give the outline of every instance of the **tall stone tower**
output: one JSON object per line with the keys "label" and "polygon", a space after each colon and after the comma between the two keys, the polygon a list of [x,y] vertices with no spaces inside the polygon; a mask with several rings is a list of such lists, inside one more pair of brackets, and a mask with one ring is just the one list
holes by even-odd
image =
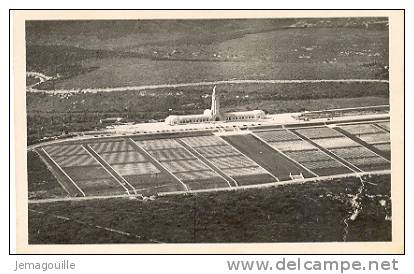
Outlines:
{"label": "tall stone tower", "polygon": [[211,119],[214,121],[218,121],[223,119],[223,116],[220,111],[220,98],[218,94],[217,92],[216,94],[216,86],[214,86],[212,95],[211,114]]}

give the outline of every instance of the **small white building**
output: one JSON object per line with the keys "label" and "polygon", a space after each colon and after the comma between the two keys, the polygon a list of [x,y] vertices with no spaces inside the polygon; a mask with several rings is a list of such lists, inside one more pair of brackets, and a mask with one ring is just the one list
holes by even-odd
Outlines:
{"label": "small white building", "polygon": [[203,114],[193,115],[170,115],[165,119],[165,123],[171,125],[193,123],[199,123],[215,121],[244,121],[261,119],[265,118],[265,114],[263,110],[256,110],[239,112],[221,113],[220,108],[220,97],[216,93],[216,87],[213,88],[211,109],[206,109]]}

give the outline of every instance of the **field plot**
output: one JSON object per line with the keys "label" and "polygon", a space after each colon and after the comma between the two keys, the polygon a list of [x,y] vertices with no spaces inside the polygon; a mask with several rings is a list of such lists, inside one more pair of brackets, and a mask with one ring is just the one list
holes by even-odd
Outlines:
{"label": "field plot", "polygon": [[246,135],[237,135],[221,136],[223,138],[245,155],[253,160],[273,175],[278,178],[279,181],[292,180],[291,175],[298,175],[302,174],[305,178],[314,176],[313,174],[275,150],[251,134]]}
{"label": "field plot", "polygon": [[214,136],[197,136],[182,138],[180,140],[193,149],[208,161],[215,167],[226,175],[237,182],[237,185],[246,185],[267,183],[276,181],[276,179],[256,163],[245,156],[233,147],[224,141],[220,137]]}
{"label": "field plot", "polygon": [[51,167],[49,170],[45,163],[40,159],[40,155],[34,151],[28,151],[27,156],[27,167],[28,175],[27,173],[28,183],[28,195],[29,199],[37,199],[50,198],[63,197],[68,196],[68,192],[64,190],[61,186],[52,172],[55,172]]}
{"label": "field plot", "polygon": [[383,144],[377,144],[373,145],[373,147],[383,152],[390,159],[391,155],[391,144],[389,143],[385,143]]}
{"label": "field plot", "polygon": [[164,191],[175,191],[182,190],[182,185],[178,183],[166,172],[158,168],[152,163],[148,157],[137,151],[136,146],[132,144],[132,141],[124,140],[114,141],[94,143],[88,145],[121,177],[134,188],[137,192],[146,194]]}
{"label": "field plot", "polygon": [[316,174],[321,176],[348,173],[352,171],[337,161],[321,151],[310,143],[301,139],[294,134],[286,130],[274,130],[270,131],[262,131],[254,133],[264,141],[277,150],[279,150],[292,159],[296,161]]}
{"label": "field plot", "polygon": [[[388,159],[390,159],[390,142],[389,123],[381,123],[378,125],[370,124],[348,125],[340,126],[340,129],[344,130],[345,134],[349,132],[348,136],[358,142],[363,142],[366,146],[370,148],[375,152],[379,154]],[[386,126],[388,124],[388,132]]]}
{"label": "field plot", "polygon": [[310,178],[320,176],[332,176],[362,171],[386,170],[390,168],[390,162],[387,157],[390,153],[390,136],[386,128],[386,121],[361,124],[340,124],[332,128],[324,126],[300,127],[287,129],[279,128],[265,128],[253,129],[253,133],[237,135],[185,135],[154,137],[119,137],[107,139],[95,139],[78,143],[70,142],[44,146],[36,149],[40,159],[47,165],[40,170],[32,169],[40,175],[55,176],[54,192],[49,195],[42,190],[44,182],[38,180],[30,188],[32,199],[72,196],[102,196],[126,194],[137,194],[150,195],[161,193],[236,187],[240,186],[265,184],[302,178]]}
{"label": "field plot", "polygon": [[356,171],[365,171],[389,169],[390,165],[389,161],[379,155],[371,150],[339,132],[333,129],[325,127],[315,127],[313,128],[305,128],[293,130],[296,132],[308,138],[317,145],[343,160],[347,163],[352,165]]}
{"label": "field plot", "polygon": [[60,168],[66,176],[70,178],[71,182],[77,186],[86,196],[118,194],[124,194],[125,190],[100,163],[88,153],[88,152],[81,144],[71,144],[67,145],[56,145],[44,147],[44,151],[48,157],[50,157]]}
{"label": "field plot", "polygon": [[175,139],[160,139],[156,140],[135,141],[137,145],[146,151],[167,170],[180,181],[190,190],[204,189],[225,188],[229,187],[228,182],[221,176],[200,160],[193,154],[184,147]]}
{"label": "field plot", "polygon": [[383,122],[375,124],[380,127],[389,132],[390,132],[390,123],[388,122]]}

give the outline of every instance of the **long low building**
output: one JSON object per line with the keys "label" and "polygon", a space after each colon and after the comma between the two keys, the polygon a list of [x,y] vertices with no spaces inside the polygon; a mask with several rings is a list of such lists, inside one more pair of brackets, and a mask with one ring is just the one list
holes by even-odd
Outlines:
{"label": "long low building", "polygon": [[212,100],[211,109],[206,109],[203,114],[189,115],[171,115],[166,118],[165,121],[167,124],[172,125],[192,123],[199,123],[217,121],[230,121],[253,120],[261,119],[265,118],[265,112],[262,110],[257,110],[238,112],[221,113],[220,108],[220,97],[216,93],[216,87],[214,87],[212,95]]}
{"label": "long low building", "polygon": [[206,115],[202,114],[198,114],[200,115],[172,115],[168,116],[165,120],[166,123],[170,125],[182,124],[191,123],[197,123],[206,122],[210,121],[210,117]]}

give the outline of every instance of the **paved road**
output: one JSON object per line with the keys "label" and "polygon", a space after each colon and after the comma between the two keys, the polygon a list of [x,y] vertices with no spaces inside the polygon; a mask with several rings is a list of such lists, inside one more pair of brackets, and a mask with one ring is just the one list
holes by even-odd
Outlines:
{"label": "paved road", "polygon": [[50,90],[46,91],[44,90],[30,89],[29,92],[44,92],[56,94],[62,94],[76,92],[80,91],[93,93],[100,92],[111,92],[134,91],[149,90],[165,88],[176,88],[183,87],[202,86],[206,86],[224,84],[248,84],[252,83],[263,84],[278,84],[301,83],[388,83],[388,80],[374,79],[326,79],[304,80],[259,80],[226,80],[218,81],[185,83],[169,84],[150,85],[132,86],[118,87],[108,88],[97,88],[75,89],[66,89]]}

